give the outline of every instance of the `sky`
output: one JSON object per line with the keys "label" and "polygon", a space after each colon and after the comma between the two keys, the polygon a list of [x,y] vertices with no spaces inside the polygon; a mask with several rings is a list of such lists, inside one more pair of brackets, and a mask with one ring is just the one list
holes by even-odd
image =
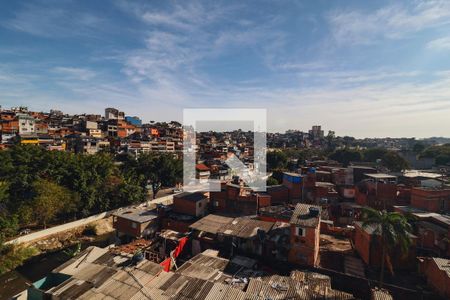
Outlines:
{"label": "sky", "polygon": [[4,108],[23,105],[37,111],[56,109],[69,113],[103,113],[105,107],[114,107],[142,118],[144,122],[177,120],[181,122],[183,108],[267,108],[269,131],[283,132],[288,129],[308,130],[312,125],[319,124],[327,131],[334,130],[337,135],[349,135],[357,137],[409,137],[450,136],[450,1],[287,1],[127,1],[50,0],[46,1],[0,1],[0,104]]}

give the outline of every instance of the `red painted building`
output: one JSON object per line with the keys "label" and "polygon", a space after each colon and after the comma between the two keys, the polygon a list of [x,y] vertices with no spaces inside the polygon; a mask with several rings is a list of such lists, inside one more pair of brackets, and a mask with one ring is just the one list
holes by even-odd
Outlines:
{"label": "red painted building", "polygon": [[441,258],[431,257],[420,257],[419,260],[419,269],[420,273],[426,277],[428,285],[432,287],[436,292],[446,299],[450,299],[450,260]]}
{"label": "red painted building", "polygon": [[320,220],[321,208],[317,206],[299,203],[297,204],[290,220],[290,242],[291,248],[288,255],[288,261],[292,263],[312,266],[316,266],[318,262],[320,235]]}
{"label": "red painted building", "polygon": [[[382,251],[380,236],[375,226],[368,226],[364,228],[361,222],[354,222],[355,229],[353,241],[355,249],[366,264],[373,267],[379,267],[381,263]],[[390,260],[394,268],[413,268],[415,265],[416,251],[417,237],[411,234],[412,244],[407,254],[402,254],[399,248],[395,248],[395,250],[390,253]]]}
{"label": "red painted building", "polygon": [[118,237],[126,236],[130,238],[134,238],[149,237],[153,236],[159,229],[158,219],[158,215],[155,211],[151,210],[139,209],[125,209],[127,210],[120,211],[113,214],[113,226],[116,230]]}
{"label": "red painted building", "polygon": [[207,213],[208,198],[203,193],[199,192],[191,193],[185,192],[173,196],[173,210],[175,213],[184,214],[196,217],[201,217],[206,215]]}
{"label": "red painted building", "polygon": [[450,212],[450,188],[432,188],[418,187],[414,187],[411,191],[411,206],[420,209],[431,212]]}

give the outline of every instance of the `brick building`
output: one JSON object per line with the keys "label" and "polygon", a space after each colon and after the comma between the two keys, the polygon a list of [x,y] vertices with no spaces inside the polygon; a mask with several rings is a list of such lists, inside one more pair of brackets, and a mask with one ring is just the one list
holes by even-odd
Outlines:
{"label": "brick building", "polygon": [[216,212],[229,213],[237,213],[245,215],[251,215],[256,214],[258,208],[263,207],[270,206],[272,201],[272,195],[276,196],[277,201],[281,201],[281,197],[286,194],[286,190],[280,189],[281,188],[270,189],[266,192],[255,192],[251,190],[251,188],[241,185],[232,183],[221,183],[221,191],[217,192],[210,192],[211,209]]}
{"label": "brick building", "polygon": [[414,218],[414,223],[415,233],[417,236],[417,247],[420,252],[424,254],[436,256],[446,256],[450,257],[450,216],[437,213],[432,213],[408,206],[396,206],[394,210],[405,215],[412,215]]}
{"label": "brick building", "polygon": [[203,193],[199,192],[192,193],[184,192],[173,196],[173,210],[175,213],[184,214],[191,216],[197,217],[201,217],[206,215],[208,210],[208,198]]}
{"label": "brick building", "polygon": [[113,226],[117,233],[117,236],[124,239],[129,240],[133,238],[151,237],[158,231],[159,227],[158,220],[158,216],[156,212],[151,210],[141,209],[125,209],[127,210],[120,211],[113,214]]}
{"label": "brick building", "polygon": [[375,173],[377,174],[365,174],[366,179],[358,183],[355,190],[355,202],[360,205],[364,206],[368,206],[378,210],[386,209],[391,211],[395,205],[405,202],[404,195],[399,192],[400,188],[402,191],[404,187],[399,188],[396,182],[396,176],[385,174]]}
{"label": "brick building", "polygon": [[295,203],[299,202],[302,198],[302,194],[303,190],[302,191],[303,181],[303,176],[299,174],[295,173],[291,173],[285,172],[287,173],[283,173],[283,180],[282,184],[288,188],[289,192],[289,199],[288,199],[290,203]]}
{"label": "brick building", "polygon": [[298,203],[289,222],[291,226],[290,241],[291,248],[288,255],[288,261],[292,263],[305,265],[316,266],[319,252],[321,208],[318,206]]}
{"label": "brick building", "polygon": [[431,212],[450,212],[450,188],[446,187],[432,188],[419,187],[415,187],[411,189],[411,206],[420,209]]}
{"label": "brick building", "polygon": [[[375,226],[362,227],[362,222],[354,222],[355,230],[353,240],[355,249],[366,264],[373,267],[380,267],[382,256],[382,245],[380,236]],[[394,268],[403,268],[405,269],[414,267],[415,263],[416,251],[417,237],[411,234],[412,243],[407,254],[401,253],[400,249],[396,248],[389,254],[391,263]]]}
{"label": "brick building", "polygon": [[419,269],[420,273],[426,277],[428,285],[432,287],[435,291],[443,297],[443,298],[450,299],[450,260],[441,258],[431,257],[419,257]]}

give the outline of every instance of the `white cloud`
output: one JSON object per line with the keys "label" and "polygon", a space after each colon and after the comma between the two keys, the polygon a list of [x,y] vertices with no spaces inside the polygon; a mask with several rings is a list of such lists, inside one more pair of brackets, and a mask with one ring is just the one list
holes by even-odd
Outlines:
{"label": "white cloud", "polygon": [[371,44],[375,43],[381,39],[396,39],[403,38],[411,34],[425,29],[439,26],[450,23],[450,1],[423,1],[415,2],[411,8],[404,5],[396,4],[384,7],[372,12],[367,12],[356,10],[338,10],[331,13],[327,16],[332,36],[336,42],[342,45],[349,44]]}
{"label": "white cloud", "polygon": [[442,38],[436,39],[431,41],[427,43],[427,47],[428,49],[437,50],[450,50],[450,37],[444,37]]}

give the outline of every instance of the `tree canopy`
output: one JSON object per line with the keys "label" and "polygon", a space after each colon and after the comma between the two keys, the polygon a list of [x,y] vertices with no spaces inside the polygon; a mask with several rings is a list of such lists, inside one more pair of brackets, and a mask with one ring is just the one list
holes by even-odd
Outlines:
{"label": "tree canopy", "polygon": [[287,165],[287,160],[288,160],[287,156],[284,152],[280,151],[272,151],[267,153],[267,162],[268,170],[283,169],[285,169]]}
{"label": "tree canopy", "polygon": [[182,165],[181,161],[168,154],[157,155],[153,154],[142,155],[138,160],[131,158],[122,163],[117,163],[112,155],[108,153],[99,153],[92,155],[75,154],[67,152],[53,151],[48,151],[34,145],[18,145],[0,152],[0,213],[0,226],[3,232],[7,232],[10,236],[15,234],[18,228],[36,225],[45,226],[49,223],[57,223],[62,221],[69,220],[144,201],[146,194],[145,188],[148,179],[159,183],[163,186],[172,186],[182,175]]}
{"label": "tree canopy", "polygon": [[438,165],[446,165],[450,164],[450,144],[446,144],[442,145],[438,145],[429,147],[422,151],[422,152],[419,157],[435,158],[437,166]]}
{"label": "tree canopy", "polygon": [[412,228],[406,217],[399,213],[395,212],[380,211],[370,208],[365,208],[363,211],[363,222],[362,226],[365,228],[373,226],[375,235],[380,235],[381,239],[382,255],[381,262],[380,285],[383,285],[384,272],[385,262],[393,249],[399,247],[402,253],[407,253],[411,244],[410,232],[412,232]]}
{"label": "tree canopy", "polygon": [[335,151],[331,154],[329,155],[329,159],[331,159],[337,161],[341,163],[345,166],[348,166],[350,162],[355,161],[362,161],[362,157],[363,157],[361,152],[357,150],[355,150],[344,148],[345,149],[340,149]]}
{"label": "tree canopy", "polygon": [[350,162],[370,162],[376,164],[380,164],[390,170],[395,172],[403,170],[409,168],[408,162],[396,152],[392,151],[382,148],[371,148],[363,150],[351,149],[343,148],[345,149],[339,149],[335,151],[329,155],[329,159],[337,161],[341,163],[345,166],[348,166]]}

